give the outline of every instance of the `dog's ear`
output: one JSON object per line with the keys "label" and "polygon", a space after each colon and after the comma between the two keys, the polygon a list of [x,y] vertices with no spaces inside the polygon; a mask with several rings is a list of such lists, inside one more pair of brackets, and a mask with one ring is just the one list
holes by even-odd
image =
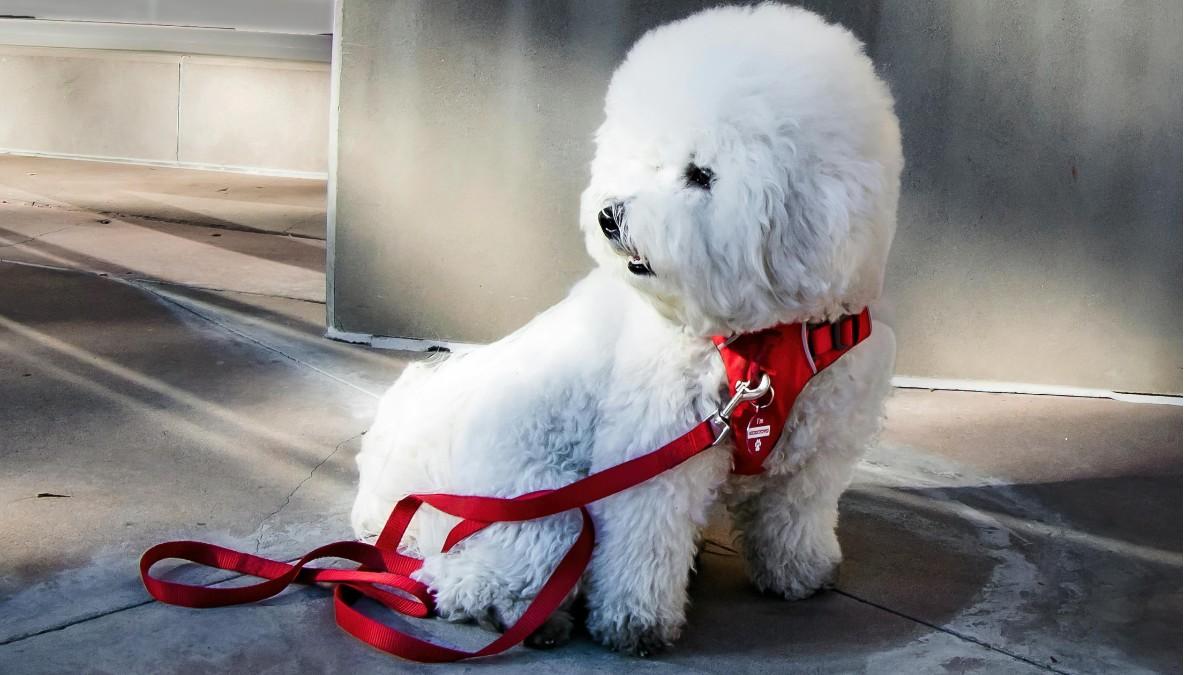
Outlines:
{"label": "dog's ear", "polygon": [[806,166],[798,161],[786,177],[788,188],[771,183],[761,188],[764,212],[770,215],[769,227],[763,243],[764,268],[771,286],[785,303],[789,300],[805,308],[828,307],[844,300],[849,288],[860,283],[856,279],[867,250],[875,246],[869,226],[878,197],[880,166],[871,162],[863,162],[861,167],[815,162]]}

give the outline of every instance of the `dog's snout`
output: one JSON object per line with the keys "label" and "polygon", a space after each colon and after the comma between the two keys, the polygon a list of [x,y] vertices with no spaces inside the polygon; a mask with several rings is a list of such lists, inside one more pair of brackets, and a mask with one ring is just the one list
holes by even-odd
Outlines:
{"label": "dog's snout", "polygon": [[606,237],[611,240],[617,240],[620,236],[621,221],[623,216],[623,205],[619,203],[611,203],[604,206],[600,211],[598,215],[599,226]]}

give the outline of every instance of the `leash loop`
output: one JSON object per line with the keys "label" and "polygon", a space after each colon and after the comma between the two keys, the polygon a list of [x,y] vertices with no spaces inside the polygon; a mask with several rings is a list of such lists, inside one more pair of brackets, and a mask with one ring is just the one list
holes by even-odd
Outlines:
{"label": "leash loop", "polygon": [[[586,505],[651,479],[713,446],[717,439],[706,420],[658,450],[590,475],[558,489],[538,491],[512,498],[442,494],[415,494],[398,501],[375,542],[344,541],[318,547],[291,564],[196,541],[170,541],[147,549],[140,561],[141,578],[150,595],[162,602],[187,607],[208,608],[260,601],[280,593],[291,584],[332,583],[335,624],[359,640],[396,656],[423,663],[442,663],[496,654],[517,645],[544,624],[580,581],[595,547],[595,526]],[[463,519],[446,535],[443,552],[494,523],[528,521],[576,510],[581,518],[579,534],[521,617],[492,643],[472,652],[429,642],[382,623],[355,608],[356,601],[365,596],[403,615],[420,618],[433,616],[436,604],[430,588],[410,576],[419,570],[423,561],[398,550],[415,513],[424,505]],[[153,576],[150,568],[166,559],[178,559],[264,579],[256,584],[226,588],[181,583]],[[311,561],[333,557],[359,563],[358,569],[308,567]]]}

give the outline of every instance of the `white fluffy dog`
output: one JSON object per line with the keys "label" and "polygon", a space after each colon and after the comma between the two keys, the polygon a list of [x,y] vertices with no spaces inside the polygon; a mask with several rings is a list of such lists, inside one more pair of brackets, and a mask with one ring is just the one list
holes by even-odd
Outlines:
{"label": "white fluffy dog", "polygon": [[[410,493],[433,492],[510,497],[562,485],[658,448],[687,430],[729,398],[722,362],[709,337],[753,332],[783,323],[822,321],[853,313],[879,298],[894,226],[902,161],[899,130],[890,95],[854,36],[805,10],[770,4],[709,10],[650,32],[637,43],[612,78],[580,218],[589,253],[599,265],[560,302],[494,345],[409,367],[385,396],[358,458],[361,481],[352,520],[360,537],[379,532],[396,501]],[[599,539],[581,589],[588,607],[587,628],[595,639],[621,652],[648,655],[674,642],[684,626],[688,579],[710,508],[720,497],[732,512],[752,580],[762,591],[797,600],[830,583],[841,556],[835,533],[838,500],[866,446],[878,432],[894,358],[894,334],[878,321],[870,338],[814,379],[795,404],[780,443],[759,476],[732,476],[729,443],[710,449],[671,471],[591,506]],[[577,535],[578,517],[571,512],[531,522],[494,525],[443,555],[439,548],[455,520],[423,508],[403,543],[427,559],[419,577],[435,590],[439,615],[503,629],[519,617]],[[542,646],[563,642],[571,630],[571,615],[563,607],[528,642]]]}

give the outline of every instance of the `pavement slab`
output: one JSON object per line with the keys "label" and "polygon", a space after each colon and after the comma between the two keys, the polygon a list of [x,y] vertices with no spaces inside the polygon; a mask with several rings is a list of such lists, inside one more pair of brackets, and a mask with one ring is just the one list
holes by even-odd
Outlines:
{"label": "pavement slab", "polygon": [[313,303],[296,303],[290,299],[244,293],[216,291],[156,283],[142,285],[146,289],[171,303],[205,318],[228,330],[370,394],[380,396],[394,383],[404,365],[411,361],[432,358],[435,354],[414,352],[369,349],[359,345],[325,339],[325,305]]}
{"label": "pavement slab", "polygon": [[324,240],[326,227],[326,181],[320,179],[265,176],[213,171],[0,154],[0,199],[16,203],[95,213],[103,216],[123,218],[130,217],[169,223],[258,232],[284,233]]}
{"label": "pavement slab", "polygon": [[131,566],[142,549],[163,539],[197,537],[282,555],[350,534],[344,513],[349,507],[357,440],[373,418],[376,397],[245,339],[136,285],[83,273],[0,263],[0,397],[1,401],[0,491],[6,507],[0,512],[0,546],[5,551],[0,586],[0,643],[146,599]]}
{"label": "pavement slab", "polygon": [[230,290],[321,302],[325,301],[324,241],[200,227],[128,217],[107,217],[92,213],[10,203],[0,203],[0,261],[19,262],[85,271],[134,280],[149,280],[219,290]]}

